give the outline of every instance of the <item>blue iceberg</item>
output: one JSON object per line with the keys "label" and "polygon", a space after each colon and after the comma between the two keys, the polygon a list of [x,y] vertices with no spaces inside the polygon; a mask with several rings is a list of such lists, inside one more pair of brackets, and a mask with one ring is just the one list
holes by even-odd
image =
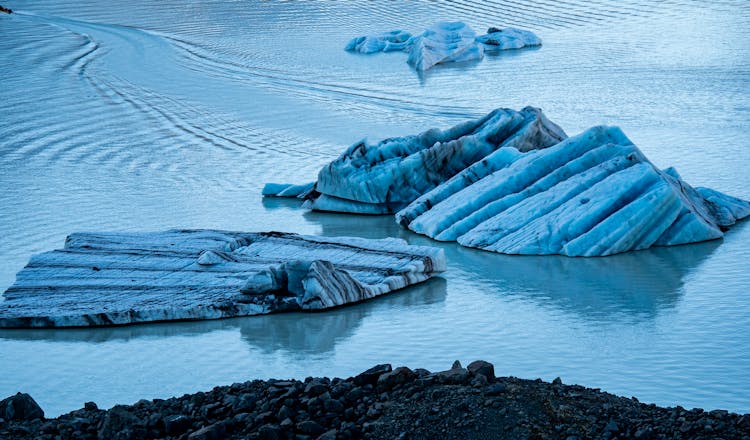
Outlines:
{"label": "blue iceberg", "polygon": [[464,22],[438,22],[420,34],[414,36],[402,30],[396,30],[375,35],[355,37],[346,45],[346,50],[365,54],[381,52],[403,51],[409,54],[408,63],[419,71],[425,71],[438,64],[482,60],[485,51],[520,49],[524,47],[541,45],[541,40],[532,32],[514,28],[499,29],[491,27],[486,35],[477,36],[474,30]]}
{"label": "blue iceberg", "polygon": [[489,28],[487,34],[477,37],[476,41],[482,44],[484,51],[496,51],[520,49],[526,47],[540,46],[542,43],[541,39],[531,31],[514,28],[507,28],[501,29],[493,28]]}
{"label": "blue iceberg", "polygon": [[373,145],[362,141],[353,145],[319,172],[318,180],[306,196],[305,207],[315,210],[370,214],[395,213],[397,222],[413,231],[441,241],[456,241],[462,245],[506,254],[588,256],[601,256],[656,246],[678,245],[720,238],[728,227],[750,214],[750,203],[707,188],[693,188],[673,169],[659,170],[617,127],[597,126],[570,138],[537,108],[527,107],[519,111],[499,108],[480,119],[463,123],[446,130],[432,129],[416,135],[387,139]]}

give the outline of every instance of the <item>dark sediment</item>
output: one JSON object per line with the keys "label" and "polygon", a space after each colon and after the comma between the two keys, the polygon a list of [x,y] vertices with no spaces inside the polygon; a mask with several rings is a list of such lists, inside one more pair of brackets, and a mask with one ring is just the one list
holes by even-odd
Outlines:
{"label": "dark sediment", "polygon": [[45,419],[25,395],[19,394],[10,398],[24,409],[22,417],[0,418],[0,439],[147,439],[152,438],[197,439],[354,439],[358,438],[443,439],[475,438],[479,439],[556,438],[572,440],[590,438],[603,439],[625,438],[646,439],[750,439],[750,414],[741,415],[720,410],[706,412],[700,409],[665,408],[575,385],[565,385],[558,378],[551,383],[513,378],[495,378],[492,364],[480,361],[463,368],[457,363],[449,370],[433,373],[423,369],[396,368],[380,365],[350,379],[308,378],[304,380],[256,380],[165,400],[141,401],[131,406],[119,405],[105,412],[89,401],[83,408],[54,419]]}

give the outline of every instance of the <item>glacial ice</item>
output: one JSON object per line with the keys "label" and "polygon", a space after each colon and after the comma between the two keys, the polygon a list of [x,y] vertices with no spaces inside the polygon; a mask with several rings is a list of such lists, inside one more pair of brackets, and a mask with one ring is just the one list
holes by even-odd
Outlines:
{"label": "glacial ice", "polygon": [[262,190],[262,196],[272,197],[293,198],[300,198],[305,196],[314,188],[314,182],[303,184],[268,183],[267,182]]}
{"label": "glacial ice", "polygon": [[520,49],[525,47],[538,46],[542,44],[541,39],[531,31],[514,28],[507,28],[501,29],[493,28],[489,28],[487,34],[477,37],[476,41],[482,44],[484,51],[495,51]]}
{"label": "glacial ice", "polygon": [[67,237],[65,248],[32,256],[28,265],[17,274],[16,282],[4,293],[5,300],[0,303],[0,327],[53,327],[114,325],[153,321],[207,319],[254,315],[293,310],[318,310],[368,299],[426,280],[447,268],[443,251],[436,248],[409,245],[403,240],[392,238],[377,240],[348,237],[317,237],[275,232],[265,233],[249,233],[203,230],[173,230],[156,233],[77,233]]}
{"label": "glacial ice", "polygon": [[439,22],[429,28],[420,35],[416,37],[410,45],[409,56],[407,62],[419,71],[425,71],[437,64],[480,60],[484,57],[483,47],[475,42],[476,34],[467,24],[460,22]]}
{"label": "glacial ice", "polygon": [[382,52],[401,51],[408,50],[408,46],[413,42],[411,40],[412,36],[410,33],[400,30],[395,30],[376,35],[362,36],[353,38],[346,46],[345,50],[367,54]]}
{"label": "glacial ice", "polygon": [[539,109],[528,107],[522,110],[498,109],[480,119],[461,124],[446,130],[432,129],[416,135],[387,139],[373,145],[361,141],[348,148],[340,157],[320,170],[313,194],[322,194],[316,199],[314,195],[306,203],[306,207],[319,210],[360,213],[393,213],[401,209],[423,194],[439,185],[496,150],[511,146],[520,151],[548,147],[567,137],[561,128],[548,120]]}
{"label": "glacial ice", "polygon": [[425,71],[438,64],[481,60],[484,56],[484,51],[494,51],[520,49],[524,47],[541,45],[541,40],[532,32],[514,28],[499,29],[490,27],[487,35],[477,36],[474,30],[464,22],[438,22],[420,34],[414,36],[402,30],[396,30],[375,35],[355,37],[346,44],[345,50],[366,54],[381,52],[403,51],[409,53],[407,62],[419,71]]}
{"label": "glacial ice", "polygon": [[618,127],[597,126],[570,138],[536,108],[527,107],[522,110],[498,109],[480,119],[463,123],[446,130],[431,129],[418,135],[387,139],[373,145],[363,141],[353,145],[319,172],[318,179],[303,206],[317,210],[375,214],[396,213],[396,221],[413,231],[441,241],[456,241],[461,245],[507,254],[601,256],[656,246],[677,245],[720,238],[727,227],[750,215],[750,203],[707,188],[693,188],[685,182],[673,168],[658,170]]}

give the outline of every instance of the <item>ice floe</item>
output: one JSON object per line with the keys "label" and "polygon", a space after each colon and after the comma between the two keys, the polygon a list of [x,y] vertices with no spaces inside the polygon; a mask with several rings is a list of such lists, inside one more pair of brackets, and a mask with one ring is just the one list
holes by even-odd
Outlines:
{"label": "ice floe", "polygon": [[425,71],[437,64],[480,60],[484,57],[483,47],[475,42],[476,34],[467,24],[460,22],[439,22],[429,28],[420,35],[414,38],[409,48],[409,56],[407,62],[419,71]]}
{"label": "ice floe", "polygon": [[461,245],[509,254],[601,256],[656,246],[676,245],[721,238],[726,228],[750,214],[750,203],[707,188],[694,188],[684,182],[674,169],[658,170],[618,127],[597,126],[570,138],[536,108],[528,107],[520,111],[497,109],[486,116],[445,130],[432,129],[417,135],[388,139],[372,145],[363,141],[355,144],[320,171],[314,188],[308,192],[304,206],[316,210],[377,214],[396,212],[396,221],[413,231],[441,241],[456,241]]}
{"label": "ice floe", "polygon": [[379,52],[405,51],[412,42],[410,33],[400,30],[395,30],[375,35],[356,37],[349,41],[345,49],[351,51],[367,54]]}
{"label": "ice floe", "polygon": [[539,109],[528,107],[522,110],[498,109],[480,119],[461,124],[446,130],[432,129],[416,135],[386,139],[374,145],[361,141],[351,146],[337,159],[327,165],[319,172],[313,195],[307,203],[308,208],[319,210],[360,213],[394,213],[414,200],[495,151],[504,147],[514,147],[514,151],[527,151],[531,149],[545,148],[555,144],[566,137],[561,128],[548,120]]}
{"label": "ice floe", "polygon": [[220,318],[253,315],[292,310],[317,310],[365,300],[429,279],[446,268],[443,251],[436,248],[409,245],[403,240],[392,238],[377,240],[348,237],[321,237],[272,232],[268,233],[248,233],[205,230],[173,230],[159,233],[77,233],[67,237],[65,248],[33,256],[27,266],[17,274],[16,282],[4,293],[5,300],[0,303],[0,327],[49,327],[114,325],[153,321]]}
{"label": "ice floe", "polygon": [[486,35],[478,36],[472,28],[464,22],[438,22],[420,34],[414,36],[402,30],[396,30],[375,35],[356,37],[349,41],[345,48],[348,51],[369,54],[379,52],[403,51],[409,53],[407,62],[419,71],[425,71],[438,64],[481,60],[484,56],[484,50],[493,51],[508,50],[541,45],[541,39],[530,31],[513,28],[500,29],[491,27]]}
{"label": "ice floe", "polygon": [[492,27],[488,29],[488,33],[476,38],[477,42],[482,44],[485,51],[496,51],[520,49],[525,47],[540,46],[542,43],[541,39],[531,31],[514,28],[508,28],[500,29]]}
{"label": "ice floe", "polygon": [[263,196],[282,197],[296,197],[300,198],[306,196],[314,187],[314,182],[309,183],[296,185],[297,184],[269,183],[265,184],[262,193]]}

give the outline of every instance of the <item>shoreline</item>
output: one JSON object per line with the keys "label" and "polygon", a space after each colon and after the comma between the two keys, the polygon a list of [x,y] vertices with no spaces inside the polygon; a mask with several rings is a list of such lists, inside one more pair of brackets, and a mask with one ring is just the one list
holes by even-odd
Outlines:
{"label": "shoreline", "polygon": [[108,410],[101,410],[91,401],[84,408],[50,419],[40,418],[41,410],[28,395],[18,394],[0,402],[0,437],[7,439],[121,439],[164,438],[197,440],[233,438],[266,439],[394,439],[528,438],[599,439],[630,438],[642,439],[719,438],[750,439],[750,414],[737,414],[726,411],[661,407],[578,385],[564,385],[559,378],[552,382],[505,377],[495,378],[493,364],[475,360],[464,369],[457,360],[451,369],[438,372],[381,364],[348,379],[324,378],[254,380],[167,399],[142,400],[132,405],[117,405]]}

